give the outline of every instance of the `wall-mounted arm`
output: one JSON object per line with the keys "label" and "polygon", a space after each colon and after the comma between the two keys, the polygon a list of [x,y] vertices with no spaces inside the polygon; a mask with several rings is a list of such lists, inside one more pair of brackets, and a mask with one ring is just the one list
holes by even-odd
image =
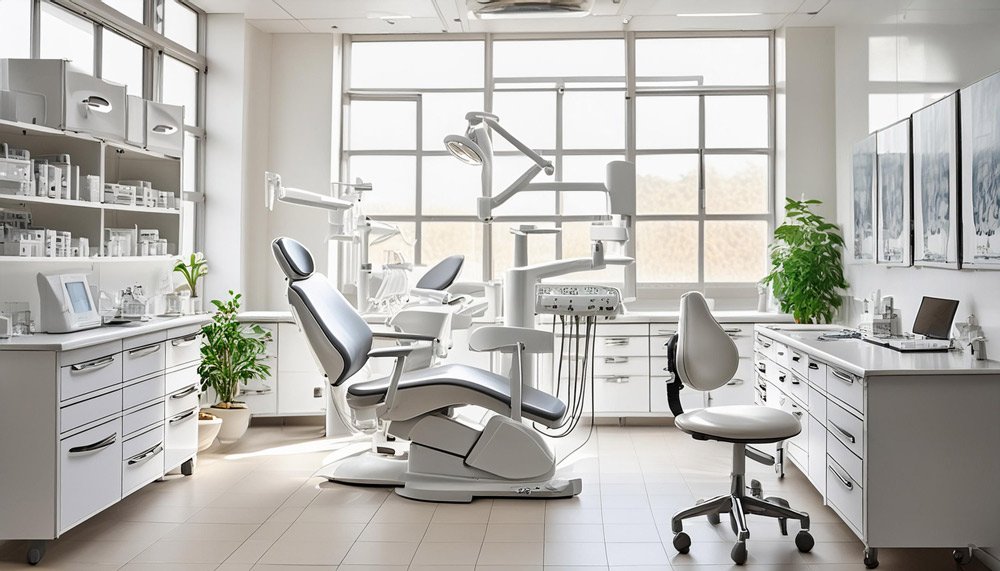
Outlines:
{"label": "wall-mounted arm", "polygon": [[[305,190],[283,186],[280,175],[276,173],[265,172],[265,190],[266,206],[269,210],[273,210],[275,200],[282,202],[316,208],[329,211],[341,212],[354,207],[355,202],[340,199],[330,196]],[[362,183],[369,191],[372,185]]]}

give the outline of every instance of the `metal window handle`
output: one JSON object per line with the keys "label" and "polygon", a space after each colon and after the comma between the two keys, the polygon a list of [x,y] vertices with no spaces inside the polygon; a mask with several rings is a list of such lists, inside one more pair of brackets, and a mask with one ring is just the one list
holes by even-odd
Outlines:
{"label": "metal window handle", "polygon": [[181,392],[171,395],[170,399],[181,399],[186,397],[198,391],[197,385],[194,385]]}
{"label": "metal window handle", "polygon": [[843,476],[835,469],[831,466],[828,465],[828,468],[838,479],[848,490],[853,490],[853,483],[848,479]]}
{"label": "metal window handle", "polygon": [[128,353],[129,357],[136,358],[145,356],[153,354],[159,351],[161,347],[160,343],[148,346],[139,348],[131,350]]}
{"label": "metal window handle", "polygon": [[851,444],[856,444],[856,438],[851,434],[831,420],[828,420],[828,423],[850,441]]}
{"label": "metal window handle", "polygon": [[744,380],[742,379],[733,379],[726,384],[728,386],[735,386],[744,384]]}
{"label": "metal window handle", "polygon": [[110,101],[102,97],[95,95],[90,95],[82,101],[83,105],[89,110],[100,113],[106,114],[112,111],[113,107]]}
{"label": "metal window handle", "polygon": [[600,378],[606,382],[620,384],[628,383],[630,380],[628,376],[600,376]]}
{"label": "metal window handle", "polygon": [[163,450],[162,442],[161,442],[147,450],[127,460],[127,464],[131,466],[144,462],[148,460]]}
{"label": "metal window handle", "polygon": [[604,364],[623,364],[628,363],[629,359],[628,357],[604,357]]}
{"label": "metal window handle", "polygon": [[177,130],[177,126],[160,124],[152,127],[151,131],[157,134],[164,135],[170,135],[176,133],[178,129]]}
{"label": "metal window handle", "polygon": [[195,333],[188,336],[172,340],[171,345],[175,347],[186,346],[191,344],[197,340],[199,336],[199,333]]}
{"label": "metal window handle", "polygon": [[80,372],[101,369],[110,365],[115,361],[114,356],[107,356],[107,357],[84,363],[76,364],[71,366],[71,372]]}
{"label": "metal window handle", "polygon": [[622,337],[614,337],[605,339],[604,346],[624,346],[629,344],[628,338]]}
{"label": "metal window handle", "polygon": [[839,371],[835,369],[830,369],[833,376],[848,384],[854,384],[854,377],[848,374]]}
{"label": "metal window handle", "polygon": [[269,387],[268,388],[255,390],[245,389],[240,390],[239,394],[240,396],[255,395],[259,395],[270,394],[274,390]]}
{"label": "metal window handle", "polygon": [[101,440],[88,445],[69,448],[69,454],[81,454],[99,451],[113,445],[117,440],[117,434],[113,434]]}
{"label": "metal window handle", "polygon": [[193,409],[172,418],[167,422],[172,425],[184,421],[193,417],[196,411]]}

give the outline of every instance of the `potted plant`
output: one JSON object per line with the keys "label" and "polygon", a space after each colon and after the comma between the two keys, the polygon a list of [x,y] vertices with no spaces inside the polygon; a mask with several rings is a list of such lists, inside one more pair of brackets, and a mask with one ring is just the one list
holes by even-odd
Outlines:
{"label": "potted plant", "polygon": [[222,425],[222,419],[205,410],[199,411],[198,422],[198,451],[200,452],[209,448],[215,440],[218,435]]}
{"label": "potted plant", "polygon": [[844,241],[836,225],[811,211],[813,205],[821,204],[820,200],[804,200],[798,201],[788,198],[785,207],[786,219],[774,232],[775,240],[770,246],[771,271],[761,282],[771,286],[783,312],[791,313],[797,323],[830,322],[842,302],[840,290],[849,287],[843,275],[842,252]]}
{"label": "potted plant", "polygon": [[173,271],[181,274],[189,290],[190,290],[192,313],[201,313],[202,309],[201,299],[199,298],[197,286],[200,278],[208,273],[207,261],[202,253],[198,252],[191,254],[189,261],[178,260],[174,266]]}
{"label": "potted plant", "polygon": [[246,432],[250,417],[250,411],[246,404],[236,400],[240,384],[259,379],[266,379],[270,374],[270,368],[264,363],[267,343],[272,333],[256,325],[251,326],[240,323],[237,318],[241,295],[229,290],[230,299],[226,301],[211,300],[216,309],[211,321],[202,328],[203,343],[201,347],[202,360],[198,369],[203,391],[212,390],[219,401],[211,407],[210,413],[222,419],[222,426],[218,436],[221,443],[229,443],[239,439]]}

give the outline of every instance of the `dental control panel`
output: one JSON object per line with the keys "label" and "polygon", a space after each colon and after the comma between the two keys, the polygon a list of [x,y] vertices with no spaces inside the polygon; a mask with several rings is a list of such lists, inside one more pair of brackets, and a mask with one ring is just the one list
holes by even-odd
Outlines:
{"label": "dental control panel", "polygon": [[593,285],[571,285],[537,284],[535,288],[535,314],[594,316],[613,316],[623,313],[622,295],[619,289],[612,287]]}

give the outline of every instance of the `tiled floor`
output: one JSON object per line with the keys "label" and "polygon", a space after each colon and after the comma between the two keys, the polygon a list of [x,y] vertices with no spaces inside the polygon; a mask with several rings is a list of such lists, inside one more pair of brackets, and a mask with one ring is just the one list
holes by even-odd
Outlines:
{"label": "tiled floor", "polygon": [[[695,441],[671,427],[600,427],[586,447],[561,470],[584,478],[584,491],[579,497],[565,500],[478,500],[465,506],[412,502],[382,489],[341,486],[312,476],[327,456],[317,427],[253,427],[244,439],[229,449],[214,448],[201,456],[194,478],[175,477],[152,484],[52,543],[39,568],[81,570],[323,570],[356,571],[408,570],[477,571],[719,570],[733,568],[729,555],[734,536],[726,523],[714,528],[701,518],[685,525],[694,542],[689,555],[678,555],[671,545],[670,518],[675,510],[692,505],[697,497],[716,495],[727,490],[731,455],[729,445]],[[766,494],[779,495],[811,514],[816,545],[810,554],[797,553],[791,535],[782,538],[774,521],[751,517],[748,570],[861,570],[862,546],[792,466],[782,481],[770,469],[750,463],[751,476],[763,481]],[[881,550],[881,570],[956,570],[948,549]],[[23,568],[24,543],[10,542],[0,547],[0,569]],[[984,569],[978,562],[965,568]]]}

